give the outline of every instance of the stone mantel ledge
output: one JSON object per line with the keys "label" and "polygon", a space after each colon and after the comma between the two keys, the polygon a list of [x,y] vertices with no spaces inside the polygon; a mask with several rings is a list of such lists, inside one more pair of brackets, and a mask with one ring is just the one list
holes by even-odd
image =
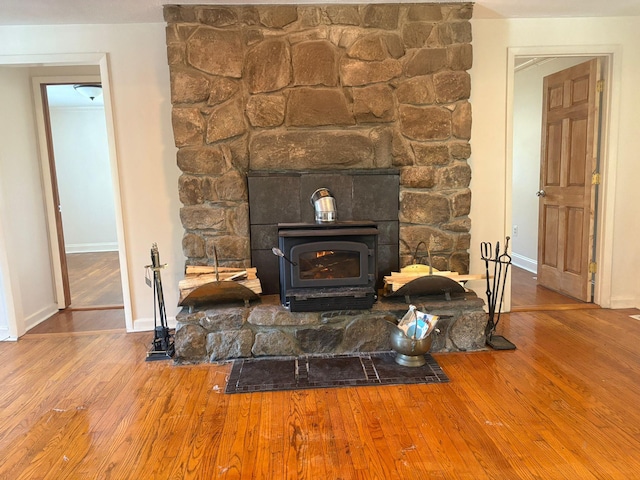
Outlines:
{"label": "stone mantel ledge", "polygon": [[[307,312],[291,312],[281,306],[277,295],[266,295],[248,307],[237,304],[210,305],[190,312],[185,308],[177,316],[177,324],[175,336],[176,362],[182,364],[225,361],[235,358],[270,356],[294,356],[306,354],[337,354],[391,350],[390,334],[409,307],[404,298],[396,297],[381,297],[370,310]],[[468,292],[449,301],[441,297],[413,297],[410,302],[420,310],[440,317],[434,337],[431,352],[450,352],[486,350],[485,331],[487,316],[483,309],[484,303],[474,292]]]}

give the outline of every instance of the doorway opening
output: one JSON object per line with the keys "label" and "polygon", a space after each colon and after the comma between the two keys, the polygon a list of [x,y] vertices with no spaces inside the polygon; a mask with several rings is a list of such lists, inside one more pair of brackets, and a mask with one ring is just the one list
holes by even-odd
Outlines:
{"label": "doorway opening", "polygon": [[109,163],[112,181],[111,187],[115,200],[118,252],[124,309],[107,311],[122,314],[127,331],[132,329],[132,312],[129,288],[126,243],[120,191],[113,111],[111,107],[111,94],[108,59],[105,53],[56,54],[0,56],[0,73],[3,79],[4,102],[16,110],[10,122],[5,122],[4,131],[10,155],[4,156],[0,165],[3,181],[0,190],[2,194],[0,201],[0,242],[6,249],[0,257],[2,284],[0,307],[4,306],[9,340],[16,340],[28,331],[43,323],[65,305],[63,290],[58,283],[61,276],[60,257],[54,225],[56,207],[51,199],[51,185],[44,131],[40,83],[74,83],[98,81],[102,83],[109,150]]}
{"label": "doorway opening", "polygon": [[[91,330],[108,330],[124,328],[124,311],[114,193],[109,154],[108,137],[100,77],[90,80],[86,77],[68,78],[57,80],[34,78],[34,90],[38,85],[42,103],[41,136],[47,144],[43,151],[42,168],[49,171],[50,191],[49,201],[53,206],[53,217],[49,222],[50,238],[57,240],[51,242],[51,256],[59,266],[56,281],[59,312],[28,332],[61,332]],[[117,310],[108,314],[93,315],[81,315],[75,312]]]}
{"label": "doorway opening", "polygon": [[56,206],[56,227],[61,259],[62,275],[65,303],[59,307],[75,309],[94,309],[123,308],[123,300],[118,252],[115,206],[109,160],[107,134],[100,82],[84,83],[41,83],[42,99],[53,202]]}
{"label": "doorway opening", "polygon": [[[551,289],[537,278],[544,261],[540,259],[540,252],[549,233],[544,234],[544,221],[539,219],[542,199],[546,194],[541,186],[543,159],[548,146],[548,136],[543,128],[544,78],[550,79],[594,58],[598,58],[603,71],[602,78],[606,78],[609,58],[605,56],[544,54],[515,56],[513,74],[513,118],[512,137],[511,192],[522,192],[511,197],[511,229],[513,266],[511,284],[511,311],[541,310],[587,308],[598,308],[593,295],[596,274],[588,273],[588,293],[572,296],[561,289]],[[598,227],[593,223],[591,231],[587,228],[583,233],[585,245],[589,245],[589,257],[594,260],[588,264],[595,264],[597,257]],[[594,220],[598,217],[598,212],[602,207],[596,203],[598,194],[594,192],[591,213]],[[606,135],[605,124],[598,115],[596,136]],[[602,148],[600,143],[594,149],[594,153],[599,161]],[[572,142],[570,132],[565,134],[565,144]],[[591,183],[591,171],[590,167],[585,173]],[[564,247],[568,243],[563,237],[560,241]],[[568,189],[558,189],[562,192]]]}

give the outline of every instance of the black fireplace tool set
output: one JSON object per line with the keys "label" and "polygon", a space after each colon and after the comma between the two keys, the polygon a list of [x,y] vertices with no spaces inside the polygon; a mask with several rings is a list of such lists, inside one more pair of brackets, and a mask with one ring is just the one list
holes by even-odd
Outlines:
{"label": "black fireplace tool set", "polygon": [[154,295],[154,338],[150,349],[147,353],[146,361],[150,361],[171,359],[175,352],[174,342],[167,323],[166,312],[163,294],[160,270],[167,266],[160,264],[159,255],[157,244],[153,243],[151,250],[151,258],[152,264],[145,267],[147,271],[146,280],[148,285],[153,287]]}
{"label": "black fireplace tool set", "polygon": [[[507,275],[512,260],[508,252],[510,236],[506,236],[504,253],[500,254],[500,243],[496,242],[495,249],[495,253],[491,242],[481,242],[481,258],[485,261],[486,277],[486,292],[488,304],[488,321],[485,329],[486,343],[495,350],[512,350],[517,347],[503,336],[495,335],[495,331],[500,319]],[[491,264],[493,264],[493,279],[490,281],[490,276]],[[496,305],[497,307],[497,318],[496,315]]]}

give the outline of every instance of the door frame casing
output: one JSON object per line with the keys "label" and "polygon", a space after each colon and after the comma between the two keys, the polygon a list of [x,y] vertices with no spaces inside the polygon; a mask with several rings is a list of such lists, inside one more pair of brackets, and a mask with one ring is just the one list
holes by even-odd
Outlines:
{"label": "door frame casing", "polygon": [[[131,302],[127,258],[127,249],[125,232],[116,143],[114,114],[112,104],[108,54],[103,52],[96,53],[64,54],[0,55],[0,66],[29,67],[41,67],[97,65],[99,69],[99,75],[103,93],[110,167],[111,172],[115,206],[115,215],[124,308],[126,327],[127,331],[133,331],[132,307]],[[8,262],[3,264],[3,276],[6,283],[3,286],[5,299],[8,307],[7,312],[10,336],[16,339],[22,329],[19,323],[23,321],[19,312],[19,308],[14,299],[19,298],[19,286],[13,285],[7,280],[12,278]],[[53,250],[54,245],[49,246],[53,259],[57,254],[57,250]],[[42,175],[47,169],[41,169],[41,176],[43,183],[43,189],[46,184]],[[38,149],[41,157],[46,155],[46,150]],[[52,197],[45,192],[45,197],[53,204]],[[36,104],[42,108],[41,100],[35,99]],[[51,228],[47,210],[47,228]]]}
{"label": "door frame casing", "polygon": [[[617,141],[612,141],[612,132],[617,132],[620,100],[620,86],[613,81],[621,76],[621,47],[616,45],[576,45],[578,46],[528,47],[509,47],[507,62],[506,136],[505,195],[506,202],[504,223],[506,236],[510,235],[513,227],[512,212],[513,187],[512,183],[513,169],[513,111],[515,72],[515,58],[520,56],[553,57],[573,57],[577,56],[606,58],[604,76],[605,82],[602,117],[602,135],[600,172],[602,180],[599,193],[597,211],[599,222],[596,228],[596,261],[599,269],[595,275],[595,284],[593,302],[601,307],[610,308],[611,304],[613,227],[613,213],[615,209],[615,191],[617,163]],[[509,277],[508,295],[505,303],[507,312],[511,310],[511,286]]]}

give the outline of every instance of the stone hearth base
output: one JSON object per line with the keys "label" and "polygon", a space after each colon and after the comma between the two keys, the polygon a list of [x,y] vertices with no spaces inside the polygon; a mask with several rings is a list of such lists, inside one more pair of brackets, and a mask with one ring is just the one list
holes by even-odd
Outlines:
{"label": "stone hearth base", "polygon": [[[357,352],[391,351],[390,334],[398,321],[406,312],[408,307],[403,298],[381,297],[371,310],[332,311],[318,312],[290,312],[279,304],[278,295],[261,296],[260,301],[247,307],[236,305],[213,305],[190,313],[185,309],[177,315],[177,324],[175,336],[175,361],[179,363],[191,363],[212,362],[244,357],[281,356],[294,356],[308,354],[339,354]],[[411,298],[411,302],[421,310],[440,317],[430,352],[449,352],[482,350],[486,348],[484,331],[487,321],[487,316],[483,309],[484,302],[472,291],[449,300],[439,297],[421,297]]]}

